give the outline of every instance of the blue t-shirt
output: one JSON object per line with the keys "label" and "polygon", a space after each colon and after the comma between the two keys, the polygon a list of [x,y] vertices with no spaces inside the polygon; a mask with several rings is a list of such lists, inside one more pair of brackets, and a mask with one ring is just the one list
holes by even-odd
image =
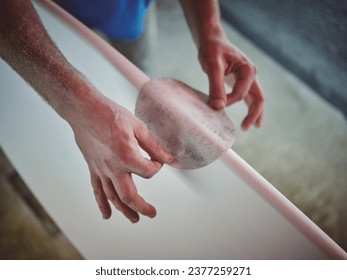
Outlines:
{"label": "blue t-shirt", "polygon": [[58,4],[81,21],[90,27],[98,29],[110,37],[120,39],[134,39],[142,33],[143,29],[143,19],[147,8],[151,0],[57,0]]}

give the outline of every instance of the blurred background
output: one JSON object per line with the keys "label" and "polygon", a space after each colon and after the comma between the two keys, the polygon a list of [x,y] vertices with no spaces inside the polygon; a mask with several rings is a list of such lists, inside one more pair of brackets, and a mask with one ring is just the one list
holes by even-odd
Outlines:
{"label": "blurred background", "polygon": [[307,0],[290,0],[286,1],[266,0],[261,1],[247,0],[220,0],[222,15],[225,20],[278,62],[296,75],[313,89],[321,96],[332,104],[347,117],[347,36],[347,2],[338,0],[323,0],[319,1]]}
{"label": "blurred background", "polygon": [[[346,51],[347,5],[345,1],[327,1],[293,0],[282,2],[271,0],[256,1],[252,0],[220,0],[224,28],[230,41],[243,51],[257,66],[259,80],[262,86],[266,99],[264,125],[261,129],[252,129],[247,133],[240,131],[239,126],[246,112],[245,105],[240,103],[227,109],[237,128],[237,136],[235,150],[341,246],[347,251],[347,125],[346,121],[347,107],[347,55]],[[0,259],[78,259],[83,258],[46,213],[7,160],[5,154],[0,152]],[[197,61],[197,51],[194,45],[178,1],[157,0],[152,7],[144,42],[150,46],[150,51],[140,64],[144,66],[146,73],[153,77],[170,77],[178,79],[206,93],[208,88],[208,82]]]}

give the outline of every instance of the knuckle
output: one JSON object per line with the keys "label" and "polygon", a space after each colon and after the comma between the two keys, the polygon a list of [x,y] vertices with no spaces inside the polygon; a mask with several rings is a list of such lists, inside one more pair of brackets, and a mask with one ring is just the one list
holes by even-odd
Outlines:
{"label": "knuckle", "polygon": [[123,208],[120,203],[116,203],[114,204],[113,204],[116,209],[121,212],[123,212]]}
{"label": "knuckle", "polygon": [[147,134],[148,133],[148,129],[146,125],[143,121],[139,120],[137,126],[137,130],[138,128],[139,133],[143,134]]}
{"label": "knuckle", "polygon": [[99,179],[96,179],[92,178],[91,183],[93,189],[95,190],[99,190],[101,187],[101,183]]}
{"label": "knuckle", "polygon": [[157,162],[150,161],[148,160],[142,167],[141,172],[141,176],[144,178],[151,178],[161,169],[162,165],[161,163]]}
{"label": "knuckle", "polygon": [[256,93],[252,92],[254,96],[253,97],[253,102],[257,107],[262,108],[264,106],[265,100],[265,99],[262,93],[260,92]]}
{"label": "knuckle", "polygon": [[223,66],[222,60],[218,54],[214,51],[206,51],[199,56],[199,60],[205,72],[209,71],[218,70]]}
{"label": "knuckle", "polygon": [[222,68],[222,62],[218,59],[214,58],[210,58],[205,61],[206,68],[207,68],[211,71],[216,71]]}
{"label": "knuckle", "polygon": [[117,196],[114,194],[110,194],[107,196],[110,201],[114,204],[116,204],[116,202],[118,202]]}
{"label": "knuckle", "polygon": [[249,67],[248,65],[251,74],[254,78],[255,77],[257,73],[257,69],[255,65],[253,63],[249,63]]}
{"label": "knuckle", "polygon": [[136,195],[137,195],[136,191],[131,189],[125,188],[123,188],[123,191],[119,192],[119,197],[122,202],[127,205],[131,205],[135,200]]}
{"label": "knuckle", "polygon": [[107,199],[111,201],[116,199],[114,192],[114,188],[112,184],[109,179],[109,181],[105,184],[109,185],[104,189],[104,193],[107,198]]}
{"label": "knuckle", "polygon": [[119,152],[118,156],[120,161],[126,166],[128,166],[134,162],[134,153],[133,149],[129,146],[127,146]]}
{"label": "knuckle", "polygon": [[113,142],[111,145],[111,150],[116,153],[122,150],[123,148],[128,146],[131,145],[132,141],[132,136],[127,133],[119,133],[121,134],[113,135],[111,141]]}
{"label": "knuckle", "polygon": [[263,95],[259,95],[258,100],[258,104],[261,106],[263,106],[265,102],[264,96]]}
{"label": "knuckle", "polygon": [[124,204],[129,205],[133,203],[135,199],[135,195],[130,192],[127,191],[123,193],[120,197],[121,200]]}
{"label": "knuckle", "polygon": [[152,178],[157,172],[157,170],[149,169],[149,168],[145,170],[144,169],[142,176],[143,178],[148,179]]}
{"label": "knuckle", "polygon": [[243,100],[244,96],[243,97],[242,93],[238,92],[234,94],[232,98],[233,102],[239,102]]}
{"label": "knuckle", "polygon": [[240,95],[237,95],[235,99],[236,99],[237,103],[238,102],[243,100],[243,95],[239,94]]}
{"label": "knuckle", "polygon": [[255,77],[257,73],[257,69],[256,66],[245,57],[241,58],[240,59],[240,65],[239,67],[244,71],[245,71],[244,73],[253,78]]}
{"label": "knuckle", "polygon": [[99,197],[101,194],[101,188],[99,187],[93,187],[93,192],[95,197]]}

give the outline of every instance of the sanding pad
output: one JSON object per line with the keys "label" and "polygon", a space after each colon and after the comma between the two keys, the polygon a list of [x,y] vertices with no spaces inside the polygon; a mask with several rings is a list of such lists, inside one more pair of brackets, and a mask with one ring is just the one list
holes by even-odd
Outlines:
{"label": "sanding pad", "polygon": [[196,169],[207,165],[217,159],[231,147],[235,140],[235,130],[234,125],[223,110],[216,111],[207,104],[208,96],[192,88],[180,81],[168,78],[151,79],[143,85],[139,93],[136,104],[135,115],[145,123],[149,129],[158,139],[165,149],[174,155],[175,159],[171,165],[180,169]]}

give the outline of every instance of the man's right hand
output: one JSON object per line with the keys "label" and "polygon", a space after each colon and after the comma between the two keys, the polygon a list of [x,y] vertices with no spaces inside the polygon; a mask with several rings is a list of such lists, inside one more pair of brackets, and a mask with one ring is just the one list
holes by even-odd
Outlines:
{"label": "man's right hand", "polygon": [[[159,171],[163,164],[172,161],[174,157],[165,151],[143,123],[127,110],[105,97],[80,73],[72,67],[50,38],[43,26],[31,2],[27,0],[18,0],[14,1],[0,0],[0,56],[39,93],[56,112],[69,123],[74,132],[76,141],[89,167],[96,200],[104,218],[108,219],[111,215],[111,209],[109,201],[132,222],[137,222],[140,214],[151,217],[156,216],[156,209],[145,201],[138,193],[132,179],[132,173],[149,179]],[[151,158],[145,159],[140,152],[139,145]]]}
{"label": "man's right hand", "polygon": [[[131,174],[135,174],[145,178],[150,178],[159,171],[163,164],[171,162],[173,158],[172,154],[167,153],[157,140],[151,133],[143,122],[135,117],[131,112],[103,96],[99,96],[104,102],[98,103],[89,114],[88,118],[77,116],[78,121],[74,121],[70,124],[74,132],[76,141],[89,167],[95,198],[104,219],[108,219],[111,215],[111,208],[109,202],[113,204],[115,208],[124,214],[130,221],[134,223],[138,222],[140,214],[153,218],[156,214],[156,209],[150,204],[145,201],[138,193]],[[140,151],[139,146],[150,156],[150,159],[144,158]]]}

